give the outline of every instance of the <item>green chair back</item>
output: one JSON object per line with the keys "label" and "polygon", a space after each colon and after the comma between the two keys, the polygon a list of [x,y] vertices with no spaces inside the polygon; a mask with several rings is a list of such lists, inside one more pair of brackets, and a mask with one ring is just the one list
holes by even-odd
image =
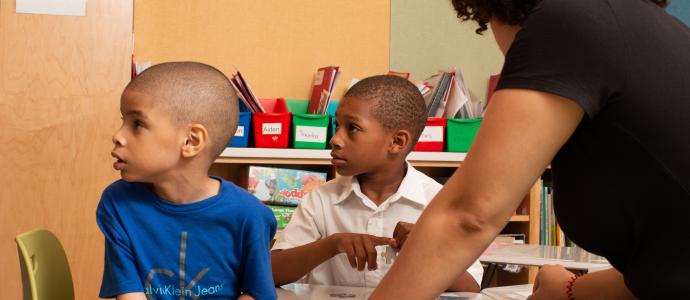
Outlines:
{"label": "green chair back", "polygon": [[63,247],[55,235],[48,230],[40,229],[30,231],[20,234],[15,238],[18,248],[22,279],[24,300],[45,300],[49,299],[60,300],[74,300],[74,295],[73,284],[68,262]]}

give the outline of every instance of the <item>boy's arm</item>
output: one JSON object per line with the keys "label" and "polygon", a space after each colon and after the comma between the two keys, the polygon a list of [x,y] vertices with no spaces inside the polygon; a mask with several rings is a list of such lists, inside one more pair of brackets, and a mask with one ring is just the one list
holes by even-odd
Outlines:
{"label": "boy's arm", "polygon": [[339,253],[346,253],[351,266],[361,271],[367,266],[371,270],[377,269],[377,254],[375,246],[382,245],[392,245],[393,240],[390,238],[374,236],[366,234],[348,233],[336,233],[326,238],[318,240],[308,244],[289,249],[272,251],[271,255],[274,281],[277,286],[293,282],[301,278],[322,263],[328,260]]}
{"label": "boy's arm", "polygon": [[301,278],[322,263],[328,260],[337,254],[333,249],[332,243],[330,238],[326,238],[301,246],[289,249],[281,250],[275,250],[271,251],[272,270],[274,281],[276,286],[280,286],[286,284],[296,281]]}
{"label": "boy's arm", "polygon": [[122,223],[116,215],[117,208],[108,188],[104,191],[96,211],[96,220],[99,227],[103,234],[105,241],[104,265],[102,282],[99,297],[104,298],[109,298],[118,297],[118,299],[145,299],[136,296],[143,296],[144,287],[140,281],[135,257],[132,251],[132,245]]}
{"label": "boy's arm", "polygon": [[277,223],[273,214],[270,209],[262,204],[262,205],[252,212],[248,211],[247,218],[245,223],[243,236],[247,238],[243,243],[241,266],[242,274],[240,279],[241,285],[241,293],[256,299],[276,299],[276,293],[271,274],[270,247],[269,245],[276,232]]}

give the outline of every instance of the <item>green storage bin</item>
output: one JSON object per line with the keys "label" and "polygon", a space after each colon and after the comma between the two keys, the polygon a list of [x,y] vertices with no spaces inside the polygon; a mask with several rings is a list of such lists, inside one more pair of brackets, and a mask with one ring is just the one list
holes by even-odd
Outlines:
{"label": "green storage bin", "polygon": [[330,119],[330,116],[326,114],[322,115],[318,114],[293,114],[293,144],[294,148],[305,149],[325,149],[328,141],[327,138],[327,132]]}
{"label": "green storage bin", "polygon": [[309,101],[307,100],[290,100],[286,99],[285,102],[287,106],[289,112],[293,113],[294,114],[306,114],[308,110]]}
{"label": "green storage bin", "polygon": [[467,152],[472,144],[481,123],[481,119],[447,119],[447,152]]}

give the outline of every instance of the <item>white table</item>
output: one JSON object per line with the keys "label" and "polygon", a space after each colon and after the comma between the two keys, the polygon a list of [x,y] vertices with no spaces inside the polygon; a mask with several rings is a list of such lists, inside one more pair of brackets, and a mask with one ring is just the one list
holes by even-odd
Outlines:
{"label": "white table", "polygon": [[501,287],[487,288],[482,290],[482,294],[486,295],[492,299],[499,300],[524,300],[528,298],[532,293],[533,284],[523,284],[525,285],[505,286]]}
{"label": "white table", "polygon": [[[276,289],[279,300],[338,300],[342,299],[347,300],[363,300],[368,299],[369,295],[373,292],[374,288],[362,287],[332,286],[326,285],[302,284],[292,283]],[[482,294],[466,292],[458,292],[454,293],[444,293],[440,299],[457,300],[489,300],[494,299]]]}
{"label": "white table", "polygon": [[589,272],[611,268],[610,264],[605,258],[588,252],[580,248],[576,247],[544,246],[540,245],[510,245],[504,246],[489,247],[480,257],[479,261],[486,263],[513,264],[531,266],[542,266],[546,264],[559,264],[568,269]]}
{"label": "white table", "polygon": [[489,287],[495,273],[499,265],[505,265],[542,266],[548,264],[558,264],[563,266],[567,269],[583,273],[612,268],[606,258],[588,252],[578,247],[544,246],[546,245],[512,245],[498,244],[492,245],[479,257],[480,262],[488,264],[482,284],[483,289]]}

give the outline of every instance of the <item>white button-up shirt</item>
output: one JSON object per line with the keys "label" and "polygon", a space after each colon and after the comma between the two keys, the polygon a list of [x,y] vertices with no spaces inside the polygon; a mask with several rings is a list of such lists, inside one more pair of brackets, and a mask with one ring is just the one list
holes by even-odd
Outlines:
{"label": "white button-up shirt", "polygon": [[[362,193],[356,177],[345,176],[339,177],[313,189],[301,202],[287,226],[279,235],[272,249],[289,249],[307,244],[329,236],[335,233],[359,233],[392,238],[394,229],[399,221],[415,223],[423,211],[442,186],[434,180],[408,164],[408,170],[397,192],[392,195],[379,206]],[[315,284],[372,287],[376,287],[393,263],[386,263],[385,254],[387,246],[377,246],[378,260],[378,269],[372,271],[368,270],[360,271],[351,267],[346,255],[342,253],[319,265],[303,278],[301,282]],[[467,270],[477,283],[481,282],[483,270],[478,260]]]}

